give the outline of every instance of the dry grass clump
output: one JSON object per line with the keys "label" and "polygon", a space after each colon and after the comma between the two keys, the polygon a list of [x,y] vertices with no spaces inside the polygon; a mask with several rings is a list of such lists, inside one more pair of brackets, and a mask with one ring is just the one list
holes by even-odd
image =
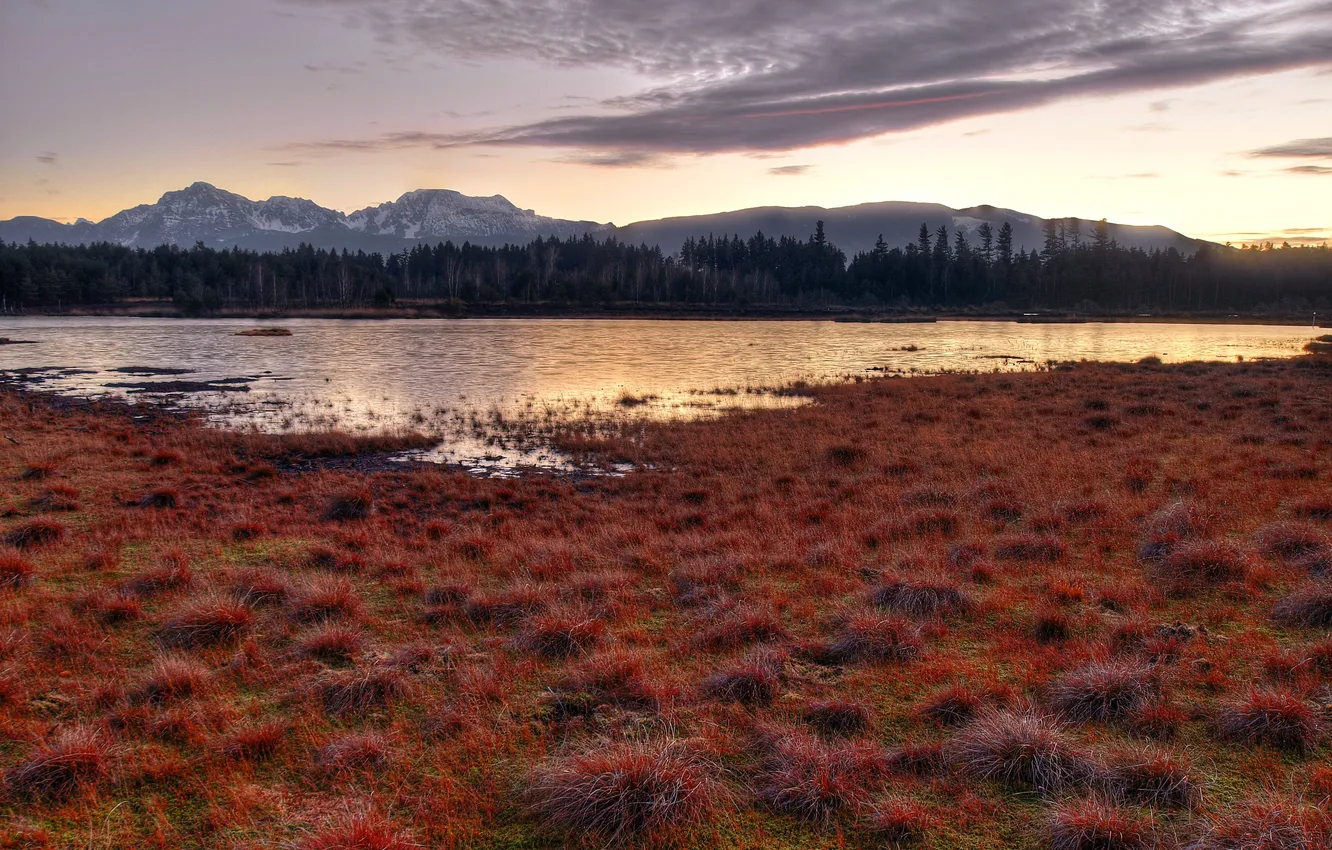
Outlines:
{"label": "dry grass clump", "polygon": [[1035,790],[1043,794],[1052,794],[1075,788],[1088,786],[1096,776],[1096,764],[1069,741],[1054,720],[1028,709],[1017,711],[987,710],[944,744],[944,757],[962,774],[976,781],[995,781],[1012,790]]}
{"label": "dry grass clump", "polygon": [[1201,803],[1203,789],[1193,778],[1193,769],[1189,763],[1171,752],[1153,747],[1136,747],[1118,753],[1103,769],[1101,785],[1112,799],[1138,805],[1176,809],[1193,809]]}
{"label": "dry grass clump", "polygon": [[1114,660],[1089,663],[1063,675],[1049,689],[1050,704],[1064,716],[1073,721],[1105,721],[1122,719],[1146,706],[1159,692],[1159,683],[1155,672],[1148,666],[1129,660]]}
{"label": "dry grass clump", "polygon": [[382,735],[374,732],[350,733],[333,738],[317,749],[314,754],[314,764],[325,773],[337,775],[381,772],[393,762],[393,749],[390,741]]}
{"label": "dry grass clump", "polygon": [[261,762],[273,757],[280,751],[290,731],[285,723],[278,721],[266,721],[247,726],[233,731],[222,745],[223,752],[234,759],[252,762]]}
{"label": "dry grass clump", "polygon": [[339,717],[363,714],[375,708],[388,708],[393,701],[403,696],[407,689],[406,678],[401,670],[384,665],[378,665],[360,669],[331,674],[318,684],[317,690],[321,704],[328,714]]}
{"label": "dry grass clump", "polygon": [[1042,563],[1053,563],[1063,558],[1066,553],[1066,547],[1059,539],[1049,536],[1030,534],[1007,536],[999,540],[994,547],[994,555],[999,560]]}
{"label": "dry grass clump", "polygon": [[903,847],[921,842],[936,826],[938,818],[925,807],[912,799],[900,796],[889,796],[873,804],[867,827],[877,837],[892,847]]}
{"label": "dry grass clump", "polygon": [[1332,541],[1324,531],[1315,527],[1299,523],[1280,521],[1263,526],[1255,532],[1254,539],[1260,551],[1267,556],[1287,560],[1292,560],[1322,552],[1332,547]]}
{"label": "dry grass clump", "polygon": [[585,694],[596,702],[612,704],[624,708],[633,709],[654,708],[658,706],[663,695],[663,686],[648,675],[642,655],[622,648],[609,648],[588,656],[576,669],[561,680],[561,690],[570,693]]}
{"label": "dry grass clump", "polygon": [[291,595],[291,589],[286,579],[275,571],[257,568],[247,568],[238,571],[230,576],[230,589],[233,596],[242,604],[256,608],[285,605]]}
{"label": "dry grass clump", "polygon": [[177,648],[196,649],[233,644],[251,628],[255,621],[255,613],[248,606],[223,599],[206,599],[194,602],[171,616],[158,631],[158,640],[165,646]]}
{"label": "dry grass clump", "polygon": [[595,646],[603,637],[605,630],[604,622],[583,611],[553,612],[534,616],[525,621],[515,640],[516,645],[530,652],[550,658],[563,659],[582,654]]}
{"label": "dry grass clump", "polygon": [[975,602],[969,594],[953,582],[901,579],[882,584],[872,592],[872,601],[875,606],[891,611],[917,617],[943,617],[968,613],[974,610]]}
{"label": "dry grass clump", "polygon": [[340,623],[325,623],[298,641],[296,645],[297,651],[304,656],[318,660],[327,664],[342,665],[353,663],[359,658],[364,648],[365,639],[359,630]]}
{"label": "dry grass clump", "polygon": [[25,587],[30,583],[35,572],[35,567],[16,553],[0,552],[0,588],[17,589]]}
{"label": "dry grass clump", "polygon": [[751,653],[750,655],[728,668],[708,678],[703,682],[702,690],[705,695],[718,700],[737,703],[748,706],[765,706],[771,704],[780,686],[782,667],[781,657],[771,653]]}
{"label": "dry grass clump", "polygon": [[860,811],[867,806],[871,793],[887,769],[883,756],[876,747],[856,743],[831,745],[805,734],[791,732],[765,743],[756,791],[758,798],[775,811],[826,829],[839,813]]}
{"label": "dry grass clump", "polygon": [[1181,544],[1198,539],[1207,533],[1211,525],[1211,518],[1202,507],[1193,502],[1181,501],[1164,506],[1147,518],[1139,541],[1138,554],[1139,559],[1148,563],[1161,561]]}
{"label": "dry grass clump", "polygon": [[1273,616],[1278,622],[1289,625],[1313,628],[1332,628],[1332,580],[1318,580],[1304,583],[1278,601],[1273,609]]}
{"label": "dry grass clump", "polygon": [[468,599],[463,609],[466,618],[476,624],[487,624],[499,627],[510,625],[545,610],[549,605],[547,594],[537,585],[523,582],[501,590],[477,594]]}
{"label": "dry grass clump", "polygon": [[139,700],[151,703],[161,703],[184,699],[201,693],[208,687],[211,677],[207,668],[191,659],[173,656],[164,656],[156,660],[133,694]]}
{"label": "dry grass clump", "polygon": [[374,511],[374,499],[367,489],[334,494],[329,498],[323,515],[325,520],[336,522],[349,522],[367,519]]}
{"label": "dry grass clump", "polygon": [[1144,850],[1157,846],[1155,831],[1149,820],[1136,812],[1117,806],[1106,800],[1094,797],[1062,803],[1051,813],[1049,823],[1049,850]]}
{"label": "dry grass clump", "polygon": [[861,703],[844,700],[828,700],[813,703],[806,708],[802,716],[805,723],[818,733],[829,736],[853,736],[869,731],[872,727],[872,716],[869,708]]}
{"label": "dry grass clump", "polygon": [[604,845],[655,844],[677,838],[706,823],[716,809],[730,798],[717,776],[717,768],[694,749],[676,740],[653,744],[619,743],[581,754],[553,758],[536,767],[528,778],[525,797],[530,810],[545,827],[579,840],[591,839]]}
{"label": "dry grass clump", "polygon": [[1321,850],[1332,845],[1332,816],[1318,807],[1297,799],[1269,799],[1250,803],[1245,807],[1213,816],[1200,837],[1185,846],[1185,850]]}
{"label": "dry grass clump", "polygon": [[714,650],[739,648],[757,643],[774,642],[788,639],[791,635],[784,626],[779,613],[770,603],[745,602],[724,614],[715,622],[703,630],[695,641],[700,647]]}
{"label": "dry grass clump", "polygon": [[194,576],[190,568],[188,557],[179,551],[166,553],[158,566],[139,574],[122,585],[122,589],[129,594],[141,597],[154,597],[168,592],[181,590],[193,586]]}
{"label": "dry grass clump", "polygon": [[850,614],[844,618],[828,649],[828,656],[837,663],[870,663],[911,661],[921,657],[923,644],[918,626],[899,616],[886,616],[871,612]]}
{"label": "dry grass clump", "polygon": [[1213,589],[1228,583],[1244,581],[1249,571],[1249,561],[1244,551],[1234,544],[1223,540],[1197,540],[1183,543],[1172,549],[1151,566],[1151,577],[1163,584],[1168,593],[1176,595],[1188,595]]}
{"label": "dry grass clump", "polygon": [[318,576],[311,580],[294,594],[289,603],[290,614],[297,622],[312,623],[338,619],[357,619],[363,614],[363,604],[353,585],[345,579]]}
{"label": "dry grass clump", "polygon": [[65,537],[65,527],[59,523],[49,520],[33,520],[14,527],[4,536],[4,542],[21,551],[29,551],[58,543]]}
{"label": "dry grass clump", "polygon": [[1253,690],[1246,696],[1222,709],[1216,719],[1216,732],[1221,739],[1247,745],[1265,744],[1276,748],[1298,752],[1308,752],[1317,748],[1323,739],[1322,722],[1315,708],[1295,693],[1284,690]]}
{"label": "dry grass clump", "polygon": [[22,801],[56,803],[69,799],[81,790],[93,787],[107,777],[111,769],[112,752],[106,739],[97,731],[88,727],[78,726],[60,730],[52,739],[39,745],[22,761],[4,772],[4,786],[7,796]]}

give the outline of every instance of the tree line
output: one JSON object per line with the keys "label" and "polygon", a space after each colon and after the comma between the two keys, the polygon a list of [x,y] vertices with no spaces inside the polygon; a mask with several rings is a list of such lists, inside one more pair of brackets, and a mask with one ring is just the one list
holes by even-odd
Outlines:
{"label": "tree line", "polygon": [[389,254],[324,250],[305,245],[279,252],[168,246],[146,249],[106,244],[0,244],[0,311],[46,310],[138,300],[172,301],[185,312],[201,315],[229,309],[279,310],[306,307],[354,307],[442,301],[458,307],[505,302],[596,305],[609,303],[813,307],[838,306],[941,309],[1216,312],[1332,309],[1332,251],[1327,247],[1251,245],[1238,248],[1204,245],[1190,255],[1174,249],[1142,250],[1115,243],[1104,220],[1084,235],[1077,220],[1047,222],[1043,249],[1027,251],[1014,246],[1012,227],[980,226],[973,242],[966,232],[922,226],[914,243],[889,247],[881,237],[874,248],[848,258],[826,238],[822,221],[808,238],[711,235],[686,240],[678,254],[667,255],[658,247],[584,237],[537,239],[528,244],[491,247],[443,242]]}

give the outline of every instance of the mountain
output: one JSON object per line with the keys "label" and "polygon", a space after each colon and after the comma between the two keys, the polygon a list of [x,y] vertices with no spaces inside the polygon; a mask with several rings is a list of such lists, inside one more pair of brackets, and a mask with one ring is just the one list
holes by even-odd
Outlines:
{"label": "mountain", "polygon": [[[550,218],[518,207],[502,196],[473,197],[449,190],[419,190],[406,193],[397,200],[347,214],[322,207],[309,200],[279,196],[256,202],[202,182],[165,194],[157,203],[137,206],[94,224],[82,219],[70,225],[30,216],[0,222],[0,242],[82,243],[104,241],[139,247],[154,247],[160,244],[234,246],[255,250],[279,250],[305,243],[321,248],[397,252],[416,244],[448,241],[482,245],[525,244],[539,237],[614,236],[622,241],[655,245],[674,255],[688,237],[738,235],[746,239],[758,231],[773,237],[807,238],[822,219],[828,238],[849,256],[872,248],[880,234],[891,247],[914,242],[922,222],[933,232],[943,225],[952,234],[963,231],[974,244],[979,241],[976,228],[988,221],[996,232],[1005,222],[1013,226],[1015,247],[1029,250],[1042,248],[1044,219],[1016,211],[987,206],[956,209],[936,204],[887,202],[828,209],[820,207],[764,207],[714,214],[645,221],[623,226]],[[1190,254],[1204,243],[1166,228],[1111,224],[1111,236],[1124,246],[1148,249],[1173,247]],[[1095,222],[1079,220],[1084,238],[1090,238]]]}
{"label": "mountain", "polygon": [[407,193],[396,201],[346,214],[320,206],[309,200],[279,196],[257,202],[200,181],[180,191],[167,192],[157,203],[141,205],[116,214],[96,224],[83,220],[71,225],[34,217],[22,217],[0,222],[0,241],[85,243],[103,241],[139,248],[167,244],[189,246],[199,242],[215,246],[275,251],[305,243],[324,248],[394,252],[424,241],[432,243],[449,240],[484,245],[525,244],[539,237],[566,237],[606,231],[609,225],[553,219],[517,207],[503,197],[473,198],[451,190],[420,190]]}
{"label": "mountain", "polygon": [[[959,209],[936,204],[901,202],[884,202],[829,209],[820,207],[765,207],[708,215],[682,217],[640,222],[616,229],[615,235],[626,242],[659,245],[666,251],[677,251],[687,237],[738,235],[745,239],[759,231],[771,237],[790,236],[805,239],[814,232],[817,221],[824,221],[827,238],[850,256],[873,248],[880,235],[891,248],[915,242],[922,222],[933,234],[944,225],[951,235],[963,231],[974,245],[979,242],[977,229],[988,221],[996,234],[1005,222],[1013,227],[1015,248],[1040,250],[1044,244],[1044,218],[989,205]],[[1185,253],[1192,253],[1204,243],[1166,228],[1110,224],[1110,236],[1122,245],[1150,250],[1174,247]],[[1078,218],[1084,239],[1089,240],[1096,222]]]}

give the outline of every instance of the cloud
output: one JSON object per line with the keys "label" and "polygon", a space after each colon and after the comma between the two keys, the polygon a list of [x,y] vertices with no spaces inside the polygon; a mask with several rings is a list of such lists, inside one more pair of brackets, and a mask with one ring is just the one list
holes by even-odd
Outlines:
{"label": "cloud", "polygon": [[652,152],[634,151],[623,151],[619,152],[593,153],[580,153],[556,160],[561,163],[613,168],[620,167],[665,167],[669,163],[660,155]]}
{"label": "cloud", "polygon": [[303,163],[296,161],[275,161],[267,163],[270,167],[279,167],[288,168],[301,167]]}
{"label": "cloud", "polygon": [[807,173],[813,166],[806,164],[798,164],[773,167],[768,169],[768,174],[776,176],[801,176]]}
{"label": "cloud", "polygon": [[448,144],[532,145],[601,152],[650,151],[665,154],[777,151],[844,143],[975,116],[1011,112],[1069,98],[1087,98],[1199,84],[1221,79],[1300,68],[1332,67],[1332,2],[1323,0],[957,0],[923,5],[915,0],[733,0],[683,0],[647,5],[637,0],[286,0],[290,3],[336,11],[395,49],[470,59],[522,60],[560,68],[617,68],[643,79],[638,93],[597,104],[582,113],[454,137]]}
{"label": "cloud", "polygon": [[1332,166],[1303,165],[1301,166],[1296,166],[1285,169],[1287,173],[1302,175],[1332,175]]}
{"label": "cloud", "polygon": [[1259,149],[1249,152],[1250,157],[1301,158],[1332,158],[1332,137],[1295,140],[1284,144]]}
{"label": "cloud", "polygon": [[54,165],[58,164],[58,154],[50,151],[44,151],[35,157],[36,161],[45,165]]}

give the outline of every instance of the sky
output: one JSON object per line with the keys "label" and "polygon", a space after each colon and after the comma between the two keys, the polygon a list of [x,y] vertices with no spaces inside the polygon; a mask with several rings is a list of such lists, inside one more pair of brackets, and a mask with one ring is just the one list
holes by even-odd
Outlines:
{"label": "sky", "polygon": [[891,200],[1001,206],[1036,214],[1162,225],[1215,241],[1332,241],[1332,1],[1316,0],[670,0],[0,0],[0,220],[20,215],[97,220],[201,180],[255,199],[289,194],[349,212],[421,188],[452,188],[474,196],[500,194],[545,216],[622,223],[769,205],[828,207]]}

